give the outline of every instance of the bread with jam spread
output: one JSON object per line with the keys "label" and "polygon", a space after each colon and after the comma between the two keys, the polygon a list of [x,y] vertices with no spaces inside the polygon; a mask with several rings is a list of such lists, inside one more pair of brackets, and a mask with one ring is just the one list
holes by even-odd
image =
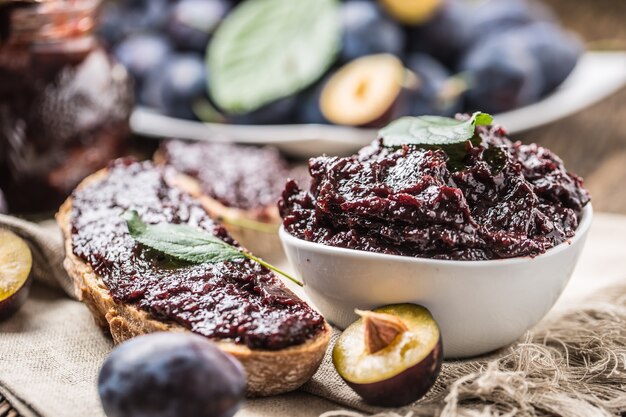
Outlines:
{"label": "bread with jam spread", "polygon": [[237,244],[220,224],[213,220],[199,201],[187,192],[185,181],[173,169],[127,160],[117,160],[105,169],[85,179],[61,207],[56,217],[65,238],[66,257],[64,265],[74,283],[78,295],[89,308],[99,326],[110,332],[116,344],[136,336],[157,331],[191,331],[209,338],[223,350],[235,356],[245,367],[248,379],[248,394],[252,396],[274,395],[296,389],[311,377],[321,362],[330,338],[330,328],[320,315],[292,292],[269,270],[250,260],[241,260],[195,265],[174,261],[133,241],[120,214],[127,210],[137,210],[143,221],[149,223],[185,223],[211,232],[228,243]]}
{"label": "bread with jam spread", "polygon": [[277,203],[288,177],[301,176],[298,170],[291,169],[275,147],[258,147],[230,144],[171,140],[163,142],[154,157],[156,163],[169,165],[184,175],[189,191],[197,196],[211,215],[221,221],[233,237],[257,255],[274,262],[284,261],[284,257],[277,232],[281,222],[277,207]]}

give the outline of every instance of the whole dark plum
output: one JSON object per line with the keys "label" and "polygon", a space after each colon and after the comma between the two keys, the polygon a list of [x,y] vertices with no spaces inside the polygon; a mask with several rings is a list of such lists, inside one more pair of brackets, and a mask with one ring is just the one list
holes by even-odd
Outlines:
{"label": "whole dark plum", "polygon": [[104,411],[108,417],[232,417],[239,408],[245,394],[246,380],[243,368],[233,357],[223,352],[214,344],[205,338],[189,333],[171,333],[161,332],[138,337],[124,343],[113,350],[102,366],[98,380],[98,389]]}
{"label": "whole dark plum", "polygon": [[172,50],[168,40],[162,36],[150,34],[137,34],[127,38],[117,45],[113,51],[115,56],[128,70],[134,79],[137,93],[141,92],[141,87],[148,74],[156,68],[161,67],[168,57]]}
{"label": "whole dark plum", "polygon": [[541,21],[507,31],[499,36],[489,38],[473,47],[466,55],[461,63],[460,70],[465,72],[470,80],[470,88],[467,93],[468,102],[473,108],[491,112],[504,111],[532,103],[553,90],[572,72],[583,50],[583,46],[576,36],[556,26],[550,22]]}
{"label": "whole dark plum", "polygon": [[170,37],[177,47],[183,50],[189,50],[204,53],[210,38],[215,29],[230,9],[230,5],[225,0],[181,0],[172,7],[167,25],[167,30]]}
{"label": "whole dark plum", "polygon": [[320,97],[326,80],[322,80],[319,84],[302,93],[298,101],[298,106],[296,114],[296,122],[301,123],[327,124],[329,123],[322,113],[320,107]]}
{"label": "whole dark plum", "polygon": [[380,9],[376,3],[366,0],[349,0],[342,4],[341,9],[342,43],[341,57],[344,62],[349,61],[362,56],[381,53],[388,53],[402,57],[405,42],[405,36],[399,25],[385,15]]}
{"label": "whole dark plum", "polygon": [[167,22],[168,11],[171,5],[171,0],[126,0],[121,2],[127,12],[127,16],[131,22],[134,22],[135,26],[138,30],[153,30],[157,31],[163,28]]}
{"label": "whole dark plum", "polygon": [[195,100],[206,99],[207,72],[202,59],[199,55],[188,53],[181,53],[177,54],[170,54],[168,60],[161,66],[153,69],[146,78],[140,94],[140,101],[144,104],[159,110],[170,116],[192,120],[196,118],[193,108]]}
{"label": "whole dark plum", "polygon": [[433,56],[451,68],[455,68],[464,52],[491,38],[500,36],[510,30],[539,21],[554,21],[554,16],[546,7],[536,1],[522,0],[487,0],[474,2],[470,1],[447,0],[433,18],[422,25],[408,29],[408,37],[407,41],[409,51],[422,52]]}
{"label": "whole dark plum", "polygon": [[472,43],[470,31],[471,8],[463,1],[449,0],[444,2],[440,9],[431,20],[422,25],[408,29],[407,48],[410,52],[420,52],[430,55],[451,68],[455,66],[461,53]]}
{"label": "whole dark plum", "polygon": [[100,38],[106,46],[110,48],[122,40],[127,34],[124,26],[122,23],[124,12],[122,7],[119,3],[109,2],[102,6],[99,24],[97,31]]}
{"label": "whole dark plum", "polygon": [[417,79],[417,84],[416,88],[409,89],[409,104],[408,108],[410,116],[427,115],[431,115],[452,116],[461,110],[462,105],[461,94],[454,91],[450,87],[454,86],[451,73],[445,66],[429,55],[421,53],[412,53],[407,57],[406,64],[407,69],[413,72]]}
{"label": "whole dark plum", "polygon": [[101,13],[98,32],[108,47],[112,47],[127,37],[134,34],[149,32],[158,32],[162,30],[166,24],[170,2],[169,0],[126,0],[124,1],[112,1],[104,2]]}
{"label": "whole dark plum", "polygon": [[471,109],[495,113],[509,110],[536,102],[543,95],[545,82],[541,66],[531,51],[528,44],[513,32],[510,31],[501,36],[491,37],[471,48],[461,61],[460,69],[469,81],[469,89],[466,93],[466,98]]}
{"label": "whole dark plum", "polygon": [[488,0],[479,2],[475,5],[469,18],[470,33],[469,34],[474,43],[478,42],[484,37],[493,36],[497,36],[509,30],[521,27],[539,21],[553,21],[555,16],[542,4],[536,1],[528,0]]}
{"label": "whole dark plum", "polygon": [[576,65],[578,59],[584,50],[584,48],[579,38],[575,35],[549,22],[537,22],[519,29],[509,34],[509,36],[516,36],[519,40],[524,42],[532,55],[538,62],[544,77],[544,84],[543,93],[549,93],[566,79]]}

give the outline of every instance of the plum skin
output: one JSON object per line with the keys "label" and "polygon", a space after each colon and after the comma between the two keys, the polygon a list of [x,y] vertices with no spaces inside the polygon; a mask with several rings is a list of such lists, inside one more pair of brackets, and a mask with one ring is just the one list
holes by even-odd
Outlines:
{"label": "plum skin", "polygon": [[443,345],[440,335],[438,341],[433,350],[421,361],[388,379],[370,383],[361,384],[352,382],[342,377],[346,383],[370,405],[385,407],[398,407],[407,405],[423,397],[430,389],[434,384],[440,372],[442,366],[443,352]]}
{"label": "plum skin", "polygon": [[323,88],[328,79],[327,78],[318,83],[318,85],[313,87],[302,93],[298,101],[298,105],[296,111],[296,122],[302,123],[329,124],[328,120],[323,115],[320,108],[320,99]]}
{"label": "plum skin", "polygon": [[162,67],[154,68],[146,77],[141,86],[139,97],[141,103],[159,110],[170,116],[184,119],[195,120],[196,116],[193,109],[193,101],[206,98],[206,87],[208,75],[201,57],[193,53],[176,53],[169,55]]}
{"label": "plum skin", "polygon": [[486,112],[495,113],[506,111],[538,101],[542,94],[545,82],[539,63],[526,44],[519,41],[513,30],[499,37],[490,38],[476,48],[470,49],[461,61],[460,70],[466,73],[473,80],[470,88],[466,93],[466,98],[472,107]]}
{"label": "plum skin", "polygon": [[421,53],[411,53],[406,60],[406,65],[409,70],[416,74],[420,82],[418,89],[409,89],[409,95],[408,104],[405,110],[408,116],[429,115],[438,115],[452,117],[462,110],[462,102],[460,93],[458,97],[450,97],[449,102],[440,102],[442,91],[446,83],[452,76],[451,72],[441,63],[429,55]]}
{"label": "plum skin", "polygon": [[405,37],[400,27],[391,19],[387,17],[376,3],[365,0],[350,0],[343,3],[341,7],[342,37],[342,46],[340,54],[342,62],[348,62],[362,56],[381,53],[389,53],[399,57],[403,55]]}
{"label": "plum skin", "polygon": [[19,289],[13,294],[7,298],[0,301],[0,321],[7,319],[17,312],[26,301],[28,297],[32,283],[32,274],[27,279]]}
{"label": "plum skin", "polygon": [[208,43],[215,29],[224,18],[230,10],[231,6],[226,0],[181,0],[171,6],[169,13],[169,17],[166,27],[169,37],[179,50],[189,50],[204,54]]}
{"label": "plum skin", "polygon": [[245,373],[241,364],[231,356],[223,352],[214,344],[207,339],[191,333],[179,333],[159,332],[134,338],[117,347],[103,363],[98,379],[98,388],[103,408],[108,417],[230,417],[236,413],[245,395],[246,381]]}
{"label": "plum skin", "polygon": [[158,35],[146,34],[136,34],[125,39],[117,45],[113,51],[115,56],[127,69],[134,79],[136,94],[139,97],[143,83],[150,72],[153,68],[162,66],[167,60],[172,51],[172,48],[168,40]]}

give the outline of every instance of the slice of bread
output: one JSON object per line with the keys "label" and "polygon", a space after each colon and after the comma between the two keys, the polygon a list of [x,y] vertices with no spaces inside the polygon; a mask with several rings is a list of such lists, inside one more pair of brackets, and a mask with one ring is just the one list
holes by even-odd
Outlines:
{"label": "slice of bread", "polygon": [[[269,206],[252,209],[243,209],[227,206],[203,192],[201,184],[197,179],[181,174],[180,179],[185,189],[200,201],[211,217],[221,222],[233,238],[256,255],[273,263],[283,263],[286,259],[278,235],[278,229],[281,223],[281,219],[276,205]],[[153,158],[154,162],[160,165],[168,164],[166,158],[162,150],[157,150]],[[263,227],[254,227],[255,222]]]}
{"label": "slice of bread", "polygon": [[[72,197],[63,204],[55,217],[64,235],[66,255],[64,265],[74,284],[77,295],[89,308],[97,324],[102,328],[110,332],[116,344],[136,336],[158,331],[171,331],[180,332],[189,331],[177,323],[156,320],[148,313],[129,304],[115,302],[101,277],[96,274],[92,267],[73,253],[71,227]],[[313,338],[300,345],[293,346],[279,350],[258,350],[226,340],[214,340],[222,350],[233,355],[242,363],[247,372],[248,384],[247,391],[249,396],[266,396],[287,392],[298,388],[312,376],[319,366],[330,340],[331,328],[326,322],[325,327]],[[79,186],[80,188],[99,181],[107,176],[106,168],[85,179]],[[185,191],[183,179],[177,186]]]}

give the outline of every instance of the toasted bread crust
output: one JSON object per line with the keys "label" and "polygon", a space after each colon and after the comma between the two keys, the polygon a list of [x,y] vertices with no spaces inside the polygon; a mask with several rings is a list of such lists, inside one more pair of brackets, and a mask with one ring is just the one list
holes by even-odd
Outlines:
{"label": "toasted bread crust", "polygon": [[[86,304],[99,327],[109,331],[116,344],[136,336],[159,331],[172,331],[179,332],[190,331],[175,323],[155,320],[146,312],[138,309],[133,305],[115,302],[103,281],[86,262],[74,255],[72,247],[70,218],[72,209],[72,197],[65,201],[55,216],[64,236],[66,253],[64,263],[65,268],[72,279],[77,296]],[[294,390],[310,379],[319,366],[329,342],[331,331],[329,325],[325,323],[325,328],[314,338],[303,344],[275,351],[253,349],[227,341],[215,341],[222,350],[235,356],[243,365],[247,374],[247,395],[252,396],[265,396],[278,394]],[[104,178],[107,174],[106,168],[94,174],[83,181],[79,188]]]}

